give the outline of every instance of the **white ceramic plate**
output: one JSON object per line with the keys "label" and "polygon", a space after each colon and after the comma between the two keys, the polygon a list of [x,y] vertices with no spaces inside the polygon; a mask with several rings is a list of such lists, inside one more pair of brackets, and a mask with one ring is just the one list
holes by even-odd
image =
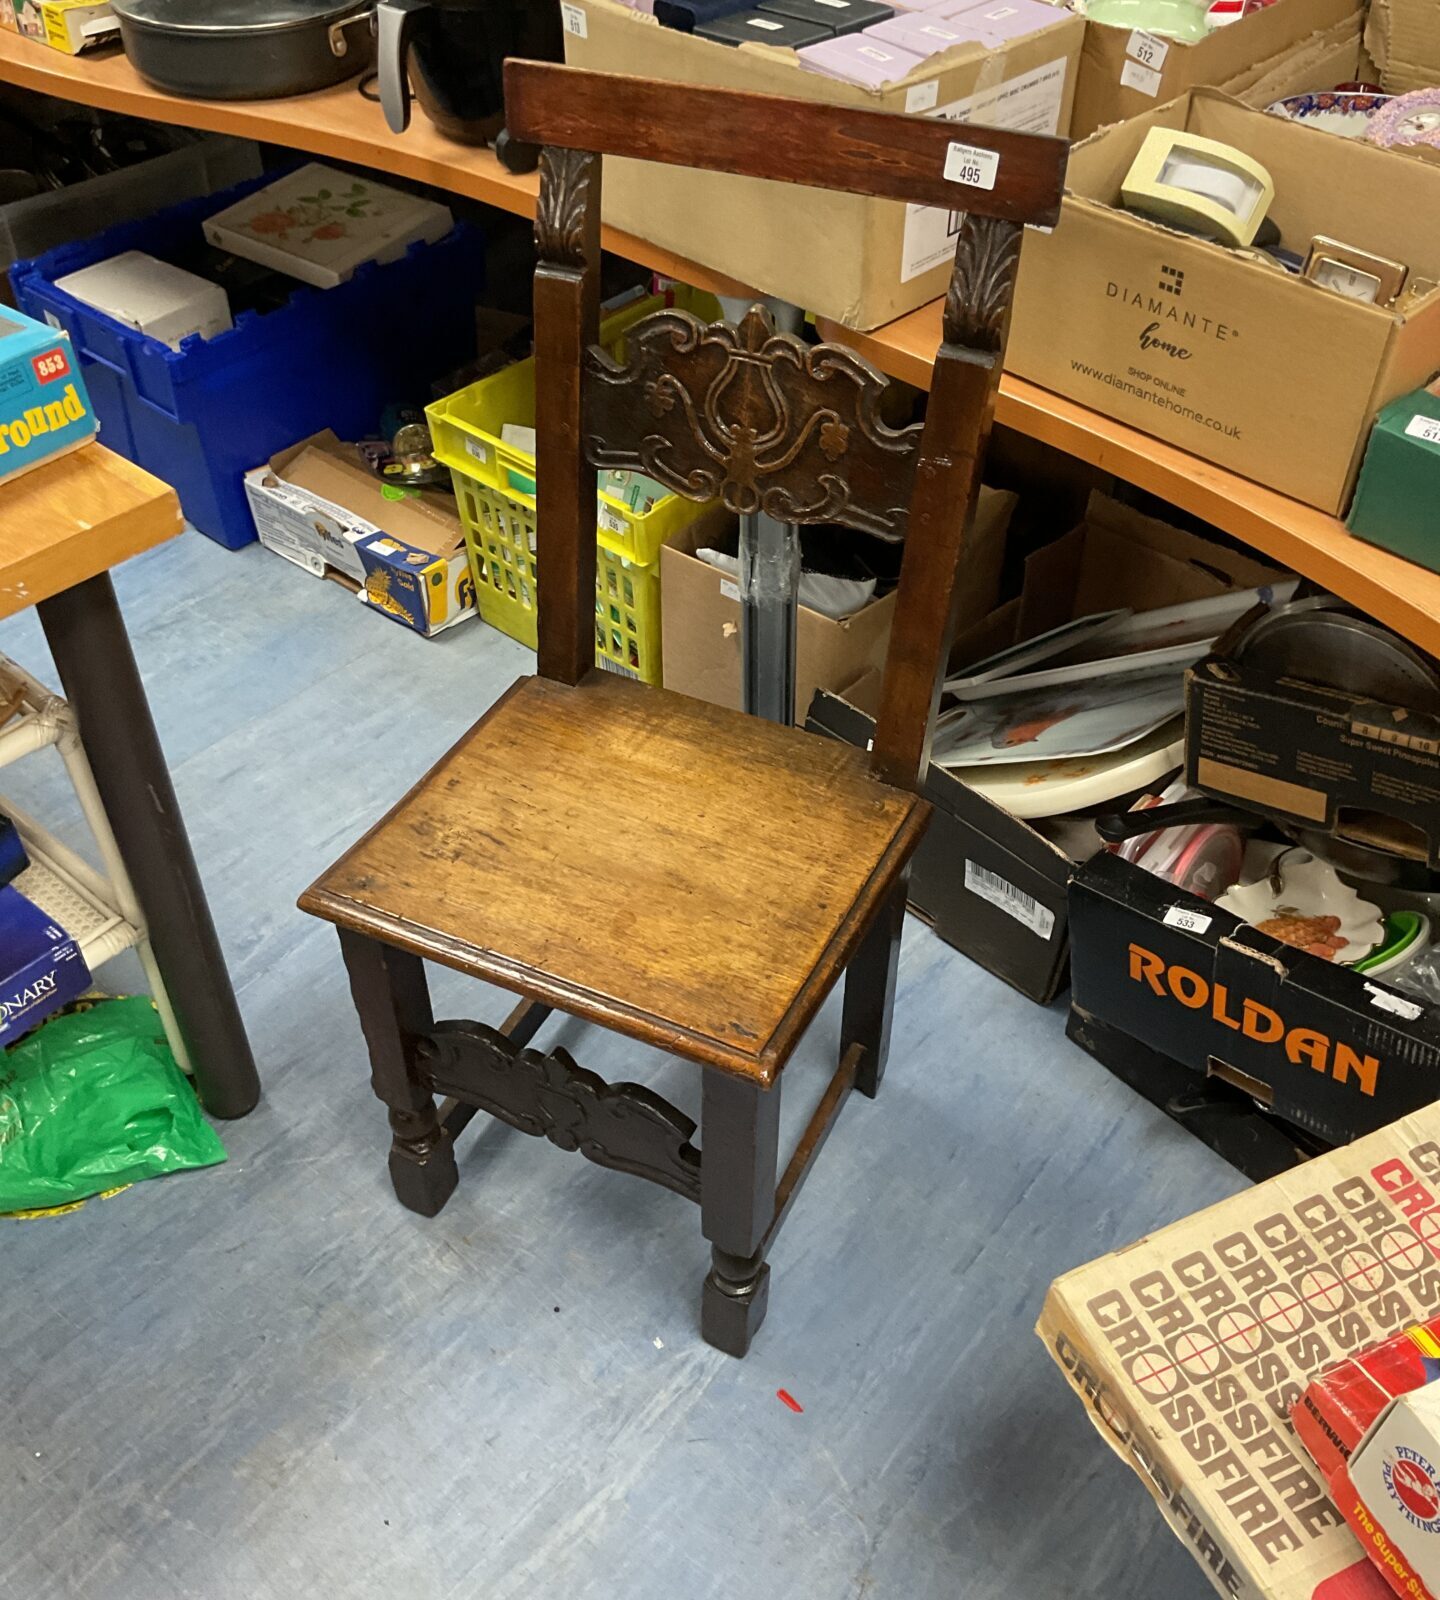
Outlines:
{"label": "white ceramic plate", "polygon": [[1302,849],[1292,848],[1277,851],[1269,870],[1247,885],[1231,887],[1216,903],[1274,938],[1337,964],[1348,965],[1363,958],[1379,945],[1385,933],[1381,911],[1342,882],[1332,867]]}
{"label": "white ceramic plate", "polygon": [[1018,818],[1037,819],[1099,806],[1161,778],[1182,764],[1184,753],[1183,727],[1172,719],[1159,729],[1117,752],[1073,759],[986,765],[955,770],[954,775],[975,791]]}

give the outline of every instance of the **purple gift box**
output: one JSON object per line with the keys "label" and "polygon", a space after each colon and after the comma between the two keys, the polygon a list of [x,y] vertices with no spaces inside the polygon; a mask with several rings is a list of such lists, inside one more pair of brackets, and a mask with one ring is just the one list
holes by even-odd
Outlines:
{"label": "purple gift box", "polygon": [[962,21],[951,21],[935,12],[901,14],[867,28],[865,36],[908,51],[924,59],[937,55],[965,43],[983,44],[989,42],[981,30]]}
{"label": "purple gift box", "polygon": [[903,79],[922,64],[922,58],[914,53],[869,37],[865,34],[854,34],[823,41],[797,51],[797,59],[803,68],[870,88],[878,88]]}
{"label": "purple gift box", "polygon": [[1047,4],[1042,0],[977,0],[954,0],[950,5],[943,5],[937,15],[950,23],[975,29],[987,45],[994,47],[1013,39],[1034,33],[1070,16],[1064,8]]}

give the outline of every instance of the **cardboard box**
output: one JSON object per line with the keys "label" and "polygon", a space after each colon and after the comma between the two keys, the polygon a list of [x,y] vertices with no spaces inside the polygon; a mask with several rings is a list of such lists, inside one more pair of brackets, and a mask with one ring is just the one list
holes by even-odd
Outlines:
{"label": "cardboard box", "polygon": [[1131,121],[1102,131],[1072,149],[1061,222],[1053,235],[1029,234],[1022,254],[1007,356],[1008,370],[1329,513],[1344,510],[1373,419],[1387,402],[1427,382],[1440,364],[1440,288],[1391,310],[1354,301],[1232,251],[1119,210],[1119,184],[1152,127],[1184,128],[1241,148],[1271,171],[1278,192],[1271,213],[1287,243],[1302,250],[1317,232],[1365,239],[1372,250],[1407,262],[1418,279],[1440,280],[1440,165],[1404,158],[1354,140],[1314,140],[1313,130],[1255,111],[1211,90],[1199,90]]}
{"label": "cardboard box", "polygon": [[0,479],[17,476],[89,441],[98,432],[89,397],[67,334],[55,330],[8,307],[0,312]]}
{"label": "cardboard box", "polygon": [[1379,979],[1360,974],[1279,942],[1218,907],[1105,852],[1078,868],[1070,883],[1073,1006],[1086,1015],[1115,1027],[1203,1078],[1218,1077],[1256,1099],[1263,1107],[1332,1146],[1344,1143],[1434,1100],[1440,1092],[1440,1007],[1428,1006]]}
{"label": "cardboard box", "polygon": [[378,481],[332,433],[326,431],[274,456],[269,464],[246,473],[245,488],[262,544],[316,576],[337,574],[357,591],[359,600],[428,638],[474,614],[475,596],[465,552],[463,531],[452,498],[439,491],[397,490]]}
{"label": "cardboard box", "polygon": [[[855,329],[869,330],[941,295],[948,281],[958,225],[953,212],[792,185],[612,158],[605,161],[604,221],[706,265],[760,292],[783,298]],[[963,44],[923,63],[908,78],[879,90],[864,89],[799,67],[795,52],[756,45],[728,46],[657,26],[654,18],[607,0],[575,0],[572,24],[566,32],[566,62],[590,69],[700,85],[742,89],[864,109],[926,114],[1045,134],[1067,133],[1085,21],[1059,9],[1053,26],[990,52],[978,44]]]}
{"label": "cardboard box", "polygon": [[[694,555],[715,537],[715,521],[707,518],[683,530],[661,550],[664,687],[732,709],[741,709],[740,592],[736,581]],[[882,670],[895,606],[893,590],[843,621],[798,606],[795,720],[801,723],[817,690],[841,691],[868,672]],[[969,540],[975,575],[967,585],[971,598],[962,613],[967,624],[988,610],[997,592],[1006,531],[1016,496],[982,487]]]}
{"label": "cardboard box", "polygon": [[1401,850],[1440,868],[1440,717],[1376,703],[1367,697],[1287,679],[1277,680],[1227,656],[1223,640],[1220,649],[1186,674],[1186,781],[1208,793],[1297,825]]}
{"label": "cardboard box", "polygon": [[1376,1567],[1395,1592],[1412,1600],[1431,1600],[1440,1582],[1440,1474],[1433,1465],[1440,1457],[1440,1318],[1433,1318],[1320,1372],[1292,1407],[1291,1417],[1297,1435],[1318,1467],[1333,1500]]}
{"label": "cardboard box", "polygon": [[1369,441],[1348,522],[1351,532],[1434,571],[1440,571],[1440,401],[1440,384],[1395,400],[1381,412]]}
{"label": "cardboard box", "polygon": [[1340,26],[1348,29],[1357,47],[1365,8],[1355,0],[1278,0],[1272,4],[1191,44],[1103,23],[1089,22],[1081,58],[1071,124],[1071,137],[1079,141],[1104,126],[1144,113],[1195,88],[1210,87],[1241,97],[1256,79],[1273,76],[1286,58],[1304,55],[1318,37]]}
{"label": "cardboard box", "polygon": [[1372,0],[1367,22],[1365,40],[1368,51],[1380,69],[1382,86],[1390,93],[1400,93],[1440,84],[1440,8],[1431,0]]}
{"label": "cardboard box", "polygon": [[[1389,1592],[1346,1525],[1289,1424],[1290,1408],[1318,1369],[1440,1309],[1440,1108],[1430,1107],[1063,1276],[1050,1288],[1037,1330],[1105,1441],[1135,1470],[1219,1594],[1251,1600],[1389,1600]],[[1057,1480],[1085,1471],[1083,1461],[1050,1460]]]}
{"label": "cardboard box", "polygon": [[[911,867],[909,903],[945,940],[1032,999],[1047,1004],[1067,979],[1070,956],[1070,915],[1066,887],[1076,861],[1038,826],[1014,817],[974,791],[945,769],[931,766],[923,788],[935,811]],[[972,649],[960,641],[956,665],[1095,611],[1126,605],[1139,609],[1165,606],[1264,583],[1275,577],[1273,568],[1207,540],[1168,526],[1097,493],[1091,497],[1085,523],[1026,559],[1023,592],[1006,610],[1009,626],[998,633],[991,625],[971,632]],[[807,727],[861,745],[873,736],[873,716],[835,696],[820,695],[810,709]]]}
{"label": "cardboard box", "polygon": [[44,29],[43,36],[47,44],[68,54],[74,55],[120,40],[119,23],[108,0],[31,0],[32,6],[37,7]]}
{"label": "cardboard box", "polygon": [[0,888],[0,1047],[7,1046],[89,988],[90,975],[77,941],[12,884]]}

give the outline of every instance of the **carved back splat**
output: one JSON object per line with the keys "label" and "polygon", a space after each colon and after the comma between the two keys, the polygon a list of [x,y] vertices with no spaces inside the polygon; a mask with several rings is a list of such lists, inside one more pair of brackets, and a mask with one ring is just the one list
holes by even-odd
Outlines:
{"label": "carved back splat", "polygon": [[768,309],[754,305],[737,327],[723,321],[706,325],[688,313],[669,309],[650,315],[628,331],[623,364],[594,346],[586,354],[585,449],[593,466],[638,468],[692,500],[718,497],[735,513],[765,512],[778,520],[800,523],[839,522],[892,539],[904,537],[921,429],[892,430],[881,421],[876,408],[889,381],[855,353],[834,344],[813,346],[775,329]]}
{"label": "carved back splat", "polygon": [[[736,512],[764,511],[785,522],[837,521],[907,542],[871,760],[881,777],[909,788],[921,780],[953,623],[964,536],[973,508],[993,414],[1023,224],[1057,221],[1067,146],[1057,140],[911,117],[510,60],[506,66],[507,127],[513,137],[544,146],[536,234],[537,472],[543,483],[539,670],[573,684],[592,669],[595,507],[592,466],[639,468],[691,499],[718,496]],[[609,154],[946,207],[965,203],[924,429],[889,430],[879,419],[878,402],[888,380],[843,346],[814,346],[777,331],[758,307],[733,328],[667,310],[632,327],[623,363],[598,348],[600,156]],[[999,158],[992,190],[962,188],[944,177],[949,146],[959,138]]]}

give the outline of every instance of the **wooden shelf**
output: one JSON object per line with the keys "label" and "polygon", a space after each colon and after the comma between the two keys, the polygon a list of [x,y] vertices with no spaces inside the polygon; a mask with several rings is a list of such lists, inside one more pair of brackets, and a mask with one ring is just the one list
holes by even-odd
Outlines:
{"label": "wooden shelf", "polygon": [[93,441],[0,486],[4,514],[0,519],[0,617],[10,616],[107,570],[134,555],[180,534],[184,524],[175,490]]}
{"label": "wooden shelf", "polygon": [[[1440,654],[1440,576],[1353,538],[1338,521],[1017,378],[1002,381],[998,419],[1013,427],[1200,516],[1346,598],[1432,653]],[[353,82],[312,95],[270,102],[209,102],[178,99],[146,86],[123,56],[77,59],[12,33],[0,32],[0,81],[133,115],[288,146],[308,153],[369,166],[523,215],[533,215],[538,180],[505,172],[490,151],[465,148],[441,137],[418,109],[410,130],[399,138],[388,133],[379,106],[362,98]],[[889,374],[927,389],[941,327],[938,301],[867,335],[825,324],[826,335],[849,343]],[[604,247],[653,270],[713,291],[745,293],[746,287],[631,235],[605,228]]]}

